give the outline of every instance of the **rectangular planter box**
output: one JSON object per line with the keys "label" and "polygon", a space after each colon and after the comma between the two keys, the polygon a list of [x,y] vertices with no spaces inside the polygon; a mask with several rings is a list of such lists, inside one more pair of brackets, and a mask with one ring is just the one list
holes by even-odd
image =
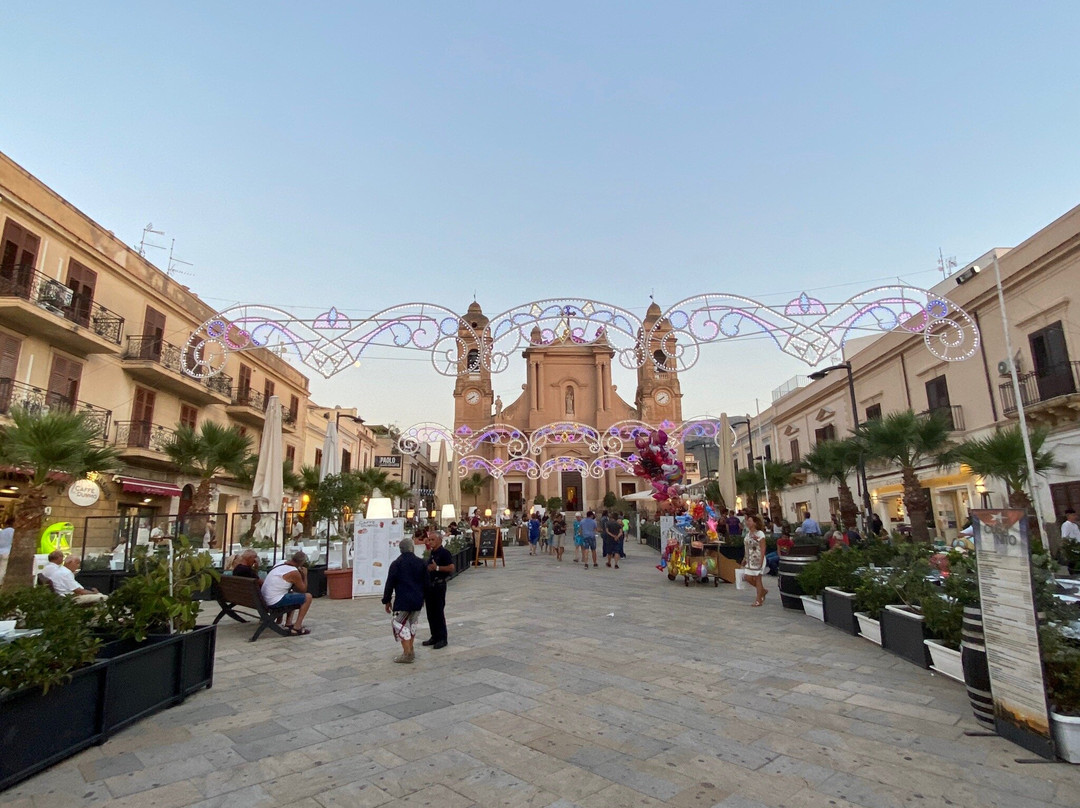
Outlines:
{"label": "rectangular planter box", "polygon": [[870,617],[866,613],[856,612],[855,615],[858,621],[859,627],[859,631],[858,635],[870,641],[879,646],[882,646],[882,635],[880,622]]}
{"label": "rectangular planter box", "polygon": [[807,615],[824,622],[825,618],[824,613],[824,602],[819,598],[806,595],[802,595],[801,598],[803,605],[803,610]]}
{"label": "rectangular planter box", "polygon": [[924,642],[931,656],[931,662],[930,669],[964,684],[964,677],[961,656],[961,652],[948,647],[932,639],[926,639]]}
{"label": "rectangular planter box", "polygon": [[827,587],[823,593],[822,598],[824,609],[824,615],[826,623],[854,636],[858,636],[859,630],[855,614],[855,595],[832,587]]}
{"label": "rectangular planter box", "polygon": [[930,653],[924,641],[928,639],[923,616],[899,605],[888,605],[882,614],[881,621],[882,646],[888,651],[925,669],[930,669]]}
{"label": "rectangular planter box", "polygon": [[1067,762],[1075,764],[1080,763],[1080,717],[1063,715],[1052,712],[1050,714],[1053,735],[1058,756]]}
{"label": "rectangular planter box", "polygon": [[74,673],[70,682],[43,693],[37,688],[27,688],[0,697],[0,791],[94,744],[101,744],[113,734],[140,719],[178,703],[195,690],[212,686],[216,626],[199,627],[190,633],[155,637],[138,644],[120,642],[111,644],[107,655]]}

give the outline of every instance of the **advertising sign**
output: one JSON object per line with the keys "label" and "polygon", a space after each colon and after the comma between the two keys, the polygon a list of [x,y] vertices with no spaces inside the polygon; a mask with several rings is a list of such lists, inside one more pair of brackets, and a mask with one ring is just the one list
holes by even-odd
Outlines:
{"label": "advertising sign", "polygon": [[995,730],[998,734],[1043,757],[1054,759],[1054,748],[1040,656],[1025,511],[1012,509],[971,510],[973,521],[981,605],[995,719]]}
{"label": "advertising sign", "polygon": [[398,545],[404,535],[404,519],[371,519],[369,520],[356,520],[354,524],[353,571],[353,597],[381,596],[383,591],[390,563],[399,556]]}
{"label": "advertising sign", "polygon": [[101,489],[97,483],[88,479],[81,479],[73,482],[69,487],[67,493],[69,500],[74,504],[81,507],[89,507],[98,502],[101,496]]}
{"label": "advertising sign", "polygon": [[402,466],[402,457],[399,455],[376,455],[374,458],[374,467],[378,469],[400,469]]}

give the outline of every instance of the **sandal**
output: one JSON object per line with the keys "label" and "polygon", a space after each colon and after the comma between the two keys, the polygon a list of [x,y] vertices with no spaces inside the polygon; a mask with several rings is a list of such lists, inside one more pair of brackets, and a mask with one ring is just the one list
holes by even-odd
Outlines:
{"label": "sandal", "polygon": [[311,634],[311,630],[307,627],[303,627],[298,629],[295,626],[290,629],[293,636],[303,636]]}

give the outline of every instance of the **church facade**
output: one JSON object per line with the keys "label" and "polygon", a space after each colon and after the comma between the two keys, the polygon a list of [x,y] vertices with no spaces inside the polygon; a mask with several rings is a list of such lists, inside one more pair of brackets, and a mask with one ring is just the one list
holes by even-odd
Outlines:
{"label": "church facade", "polygon": [[[632,404],[620,396],[611,374],[615,351],[603,335],[589,343],[571,339],[568,329],[545,341],[538,328],[533,330],[528,346],[522,353],[527,372],[520,397],[507,405],[494,395],[490,372],[479,359],[485,346],[474,344],[478,334],[481,341],[489,337],[488,320],[475,301],[464,316],[474,332],[461,331],[465,347],[454,391],[455,408],[454,431],[480,432],[494,424],[509,426],[530,438],[551,435],[551,439],[533,441],[542,444],[532,458],[546,472],[540,477],[513,470],[487,481],[480,508],[504,506],[514,512],[529,510],[537,495],[561,498],[563,511],[582,511],[599,507],[608,491],[621,497],[639,490],[639,480],[626,468],[607,468],[600,477],[582,473],[581,464],[567,461],[568,457],[590,464],[596,455],[583,443],[559,441],[560,425],[582,424],[602,433],[618,422],[639,420],[655,426],[666,420],[677,424],[682,421],[682,395],[677,372],[661,347],[670,330],[661,326],[650,332],[661,316],[660,307],[652,303],[643,322],[645,333],[654,333],[655,345],[649,345],[649,357],[637,371],[637,387]],[[481,445],[477,452],[497,467],[507,465],[515,457],[512,445]],[[624,445],[623,458],[630,456],[634,446]]]}

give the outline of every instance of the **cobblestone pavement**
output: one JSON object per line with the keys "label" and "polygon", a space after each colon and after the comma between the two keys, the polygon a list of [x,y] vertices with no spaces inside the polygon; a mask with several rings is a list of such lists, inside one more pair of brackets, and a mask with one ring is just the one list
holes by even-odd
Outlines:
{"label": "cobblestone pavement", "polygon": [[634,544],[621,569],[591,569],[509,548],[506,568],[471,570],[451,583],[448,598],[450,646],[437,652],[422,647],[413,666],[398,665],[387,617],[376,600],[316,601],[309,618],[314,634],[296,639],[268,635],[251,645],[251,627],[224,620],[219,629],[215,686],[1,795],[0,804],[14,808],[83,806],[364,808],[491,806],[721,806],[725,808],[893,808],[897,806],[993,806],[1001,808],[1080,806],[1080,769],[1062,764],[1017,764],[1025,751],[998,738],[967,738],[962,731],[976,728],[961,685],[913,666],[884,651],[780,606],[773,578],[765,608],[749,609],[750,591],[667,582],[651,550]]}

